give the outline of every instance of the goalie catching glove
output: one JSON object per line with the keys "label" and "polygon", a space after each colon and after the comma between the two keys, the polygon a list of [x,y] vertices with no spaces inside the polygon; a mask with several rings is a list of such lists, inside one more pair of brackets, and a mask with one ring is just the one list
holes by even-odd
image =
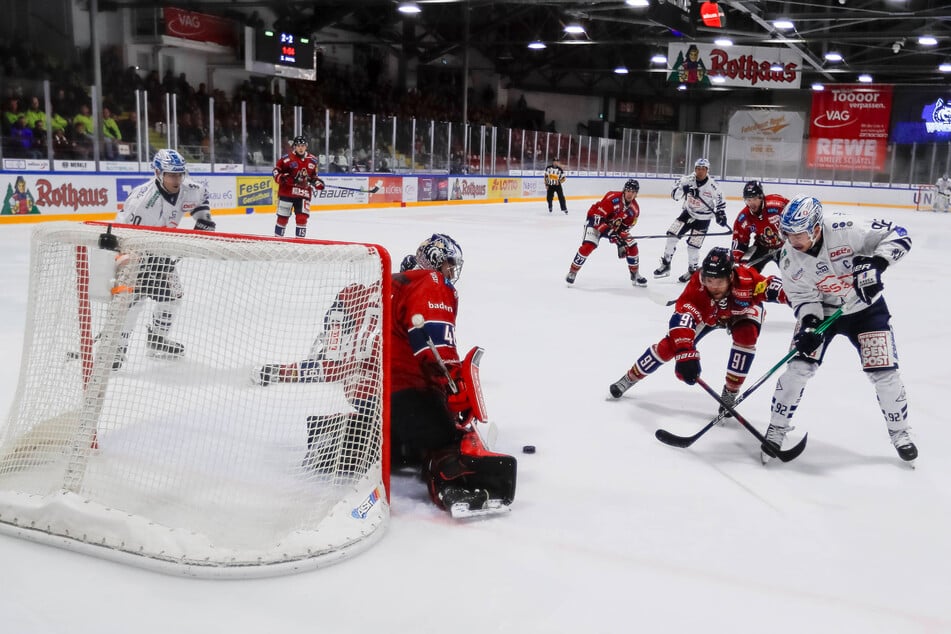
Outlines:
{"label": "goalie catching glove", "polygon": [[888,265],[888,261],[879,256],[868,257],[864,256],[856,256],[853,260],[853,286],[857,295],[861,301],[867,304],[871,304],[879,293],[883,291],[882,273]]}

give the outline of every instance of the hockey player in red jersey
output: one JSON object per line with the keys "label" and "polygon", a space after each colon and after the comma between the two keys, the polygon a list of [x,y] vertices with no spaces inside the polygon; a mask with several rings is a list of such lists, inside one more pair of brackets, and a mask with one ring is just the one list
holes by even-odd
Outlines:
{"label": "hockey player in red jersey", "polygon": [[302,136],[296,136],[292,141],[292,152],[279,158],[273,170],[273,177],[279,187],[278,193],[277,220],[275,228],[275,236],[283,236],[291,214],[295,214],[296,230],[296,238],[306,238],[306,227],[309,216],[309,206],[313,189],[322,190],[325,183],[318,177],[318,158],[307,152],[307,139]]}
{"label": "hockey player in red jersey", "polygon": [[622,191],[610,191],[597,203],[590,208],[587,214],[584,238],[571,264],[566,279],[567,284],[574,284],[578,272],[588,257],[598,246],[600,239],[606,238],[617,246],[619,258],[626,258],[632,284],[636,287],[646,286],[648,280],[639,274],[639,254],[636,239],[630,235],[630,231],[637,222],[640,212],[636,197],[639,190],[639,181],[630,178],[625,184]]}
{"label": "hockey player in red jersey", "polygon": [[753,180],[746,183],[743,190],[743,197],[746,205],[739,213],[733,225],[733,241],[732,246],[734,261],[746,264],[761,272],[768,262],[778,262],[784,240],[779,228],[780,217],[789,200],[778,194],[765,195],[760,181]]}
{"label": "hockey player in red jersey", "polygon": [[669,321],[669,330],[665,337],[647,349],[621,378],[610,386],[610,394],[618,399],[632,386],[672,359],[676,359],[675,371],[678,378],[692,386],[700,375],[700,356],[695,344],[714,329],[725,328],[733,338],[722,397],[727,404],[733,404],[753,362],[756,344],[765,312],[762,303],[767,302],[789,304],[779,277],[764,277],[752,268],[741,264],[735,265],[730,250],[717,246],[711,250],[703,260],[700,270],[693,273],[675,304],[675,311]]}
{"label": "hockey player in red jersey", "polygon": [[393,468],[408,467],[420,469],[434,503],[454,513],[459,509],[476,513],[490,509],[505,510],[515,497],[516,461],[514,457],[491,452],[485,447],[471,424],[471,416],[482,414],[483,406],[479,397],[477,374],[471,372],[471,355],[461,362],[456,346],[455,325],[458,312],[458,296],[455,286],[463,267],[462,250],[452,238],[443,234],[434,234],[420,244],[416,254],[417,267],[393,275],[391,337],[391,440]]}
{"label": "hockey player in red jersey", "polygon": [[[312,415],[307,418],[307,452],[303,467],[319,470],[338,469],[345,472],[364,473],[369,465],[356,463],[358,453],[349,451],[356,443],[365,442],[379,416],[379,393],[382,380],[380,347],[382,334],[382,317],[378,284],[370,287],[360,284],[350,284],[339,292],[324,316],[322,330],[305,359],[291,363],[269,363],[255,370],[251,378],[262,386],[278,383],[336,382],[342,384],[352,412],[324,415]],[[339,454],[339,468],[335,465],[341,432],[345,435]]]}

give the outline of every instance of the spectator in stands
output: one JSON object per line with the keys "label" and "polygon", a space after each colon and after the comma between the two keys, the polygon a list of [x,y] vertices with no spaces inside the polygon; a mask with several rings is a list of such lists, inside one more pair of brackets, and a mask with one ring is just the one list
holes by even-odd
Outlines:
{"label": "spectator in stands", "polygon": [[10,142],[9,147],[10,156],[17,158],[33,158],[33,133],[31,128],[26,125],[26,116],[20,113],[10,130],[9,137]]}
{"label": "spectator in stands", "polygon": [[26,122],[28,126],[35,129],[36,125],[36,122],[42,120],[45,128],[46,119],[46,115],[37,96],[31,97],[30,106],[25,114],[26,118]]}
{"label": "spectator in stands", "polygon": [[72,141],[66,135],[65,128],[54,128],[52,140],[54,159],[63,160],[75,159],[75,155]]}
{"label": "spectator in stands", "polygon": [[102,111],[103,154],[106,160],[116,160],[118,157],[118,142],[122,140],[122,135],[117,122],[113,117],[110,108],[103,106]]}
{"label": "spectator in stands", "polygon": [[16,97],[12,97],[7,100],[7,105],[3,112],[3,118],[2,122],[4,135],[8,134],[16,123],[18,118],[21,114],[19,110],[19,102]]}
{"label": "spectator in stands", "polygon": [[94,143],[92,136],[88,133],[83,120],[74,120],[72,136],[72,148],[75,159],[82,160],[88,160],[92,158]]}
{"label": "spectator in stands", "polygon": [[[72,121],[74,132],[76,128],[76,123],[82,123],[84,134],[91,135],[94,129],[93,120],[91,116],[91,109],[88,103],[84,103],[80,105],[80,112],[73,117]],[[79,140],[74,137],[73,141],[79,142]]]}
{"label": "spectator in stands", "polygon": [[33,139],[32,142],[32,148],[34,157],[39,158],[47,158],[48,154],[47,150],[48,142],[48,132],[46,128],[45,118],[36,120],[32,130]]}

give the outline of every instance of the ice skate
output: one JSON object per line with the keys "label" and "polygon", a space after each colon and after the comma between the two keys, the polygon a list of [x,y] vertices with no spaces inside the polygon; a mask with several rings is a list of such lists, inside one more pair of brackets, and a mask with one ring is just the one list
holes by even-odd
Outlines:
{"label": "ice skate", "polygon": [[682,283],[686,283],[699,268],[699,265],[690,265],[686,273],[682,275],[677,280]]}
{"label": "ice skate", "polygon": [[[737,400],[738,392],[729,390],[725,385],[721,393],[721,400],[732,408]],[[718,415],[722,417],[720,423],[721,425],[726,418],[732,418],[732,415],[721,405],[718,411]]]}
{"label": "ice skate", "polygon": [[631,282],[634,287],[647,287],[647,279],[640,275],[639,272],[631,272],[630,276],[631,278]]}
{"label": "ice skate", "polygon": [[891,431],[890,429],[889,434],[899,456],[902,460],[911,463],[918,457],[917,446],[913,443],[907,430]]}
{"label": "ice skate", "polygon": [[631,379],[628,372],[609,387],[610,393],[613,398],[618,399],[637,382],[636,379]]}
{"label": "ice skate", "polygon": [[154,332],[149,327],[147,339],[147,346],[151,356],[164,357],[180,357],[184,355],[184,345],[169,339],[165,336]]}
{"label": "ice skate", "polygon": [[654,278],[658,278],[667,277],[670,272],[670,268],[671,260],[662,256],[660,265],[653,273]]}
{"label": "ice skate", "polygon": [[510,512],[510,507],[501,500],[492,498],[488,490],[476,488],[471,490],[455,486],[448,486],[438,494],[443,505],[454,519],[466,519]]}
{"label": "ice skate", "polygon": [[[795,428],[792,427],[781,427],[771,423],[768,427],[765,435],[766,443],[772,448],[777,451],[781,449],[784,440],[787,433]],[[761,451],[761,460],[764,465],[768,463],[773,457],[764,451]]]}
{"label": "ice skate", "polygon": [[572,284],[575,282],[577,274],[578,271],[574,269],[570,269],[566,277],[566,281],[568,284]]}

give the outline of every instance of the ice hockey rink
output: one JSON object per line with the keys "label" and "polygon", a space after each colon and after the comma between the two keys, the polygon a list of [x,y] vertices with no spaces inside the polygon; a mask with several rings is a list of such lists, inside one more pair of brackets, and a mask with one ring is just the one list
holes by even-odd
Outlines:
{"label": "ice hockey rink", "polygon": [[[449,233],[465,252],[457,332],[460,348],[485,347],[481,372],[489,416],[499,427],[498,449],[519,459],[518,490],[510,515],[459,524],[430,504],[423,484],[402,478],[394,481],[392,520],[384,538],[367,552],[340,564],[303,574],[261,580],[209,581],[170,576],[0,535],[0,631],[12,633],[300,633],[442,632],[455,633],[806,632],[951,633],[951,434],[943,392],[951,383],[946,305],[951,292],[946,254],[951,215],[827,203],[826,210],[891,219],[909,229],[914,245],[908,257],[884,274],[919,457],[916,470],[901,462],[892,446],[873,392],[848,341],[837,337],[803,399],[786,447],[809,433],[806,451],[793,462],[760,464],[758,442],[735,422],[711,431],[686,450],[663,445],[653,437],[657,427],[688,436],[708,423],[718,409],[709,394],[675,380],[671,363],[614,402],[607,387],[665,333],[679,274],[686,269],[686,245],[678,247],[672,277],[653,280],[664,240],[640,240],[641,263],[649,287],[634,290],[613,246],[603,240],[570,288],[563,279],[581,238],[584,215],[592,200],[569,200],[569,214],[548,213],[545,203],[431,206],[314,213],[309,237],[382,244],[397,262],[432,232]],[[7,362],[0,367],[0,411],[5,416],[16,388],[25,314],[31,225],[9,225],[0,230],[5,283],[0,287],[0,339]],[[748,385],[785,355],[795,319],[787,306],[769,305]],[[729,337],[715,332],[699,344],[704,379],[719,392],[724,376]],[[663,234],[678,210],[669,199],[642,197],[637,235]],[[216,217],[219,231],[271,235],[272,214]],[[774,376],[738,408],[762,432],[767,426]],[[729,246],[728,237],[714,237],[703,246]],[[741,206],[734,199],[729,206],[731,221]],[[538,448],[531,456],[520,451],[528,443]]]}

